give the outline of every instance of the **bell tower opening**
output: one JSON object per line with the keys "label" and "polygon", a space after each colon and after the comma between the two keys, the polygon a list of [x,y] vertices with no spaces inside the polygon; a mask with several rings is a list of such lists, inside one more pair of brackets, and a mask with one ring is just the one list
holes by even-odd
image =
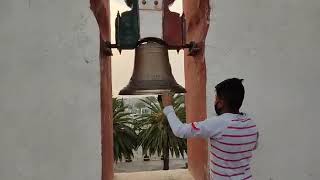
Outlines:
{"label": "bell tower opening", "polygon": [[[132,100],[127,97],[117,95],[121,86],[115,84],[123,79],[125,84],[130,76],[134,62],[134,55],[131,50],[124,57],[124,51],[121,57],[115,50],[111,62],[112,48],[118,48],[119,51],[135,49],[141,39],[151,37],[141,37],[139,21],[139,13],[142,9],[137,8],[139,0],[125,0],[125,4],[132,9],[128,11],[123,5],[124,13],[117,13],[116,24],[110,25],[116,21],[110,21],[111,16],[113,20],[115,15],[114,9],[118,6],[113,7],[114,0],[90,0],[90,7],[96,18],[100,31],[100,78],[101,112],[102,174],[102,180],[120,177],[119,173],[114,174],[116,164],[112,163],[123,160],[129,162],[133,161],[135,150],[139,149],[139,144],[142,149],[143,160],[150,161],[149,155],[163,156],[163,170],[169,170],[169,156],[174,155],[186,158],[185,154],[188,150],[188,171],[184,170],[179,170],[185,175],[192,175],[200,179],[206,179],[207,165],[207,144],[205,140],[194,139],[177,143],[176,137],[164,130],[169,128],[168,121],[164,121],[161,104],[156,96],[144,97],[146,100],[142,101],[147,107],[150,110],[156,111],[156,113],[151,113],[146,110],[139,111],[146,116],[134,116],[130,111],[125,101],[125,98]],[[185,85],[187,93],[183,95],[178,95],[173,98],[180,103],[178,107],[174,102],[175,108],[180,108],[181,115],[181,119],[188,123],[206,118],[206,69],[203,46],[209,24],[207,23],[209,12],[209,0],[193,1],[183,1],[184,17],[169,10],[169,7],[175,0],[162,0],[164,9],[159,9],[163,11],[163,34],[161,39],[165,41],[168,49],[174,49],[187,48],[187,54],[183,56],[183,63],[176,69],[174,64],[172,67],[174,75],[180,71],[186,82],[179,84]],[[158,7],[159,3],[155,3],[156,0],[148,0]],[[111,32],[116,36],[114,45],[112,38]],[[170,53],[171,62],[174,58],[175,54]],[[112,66],[114,70],[118,70],[118,72],[112,71]],[[127,73],[128,78],[123,78]],[[123,61],[117,61],[120,57]],[[148,138],[151,134],[154,138]],[[151,25],[155,23],[152,19]],[[176,146],[173,149],[170,145]],[[152,128],[151,125],[158,126]],[[137,142],[137,138],[142,138]],[[187,33],[183,30],[188,29]],[[117,62],[123,63],[116,65]],[[180,78],[177,76],[178,83]]]}
{"label": "bell tower opening", "polygon": [[[159,103],[156,95],[126,95],[120,96],[119,93],[129,82],[131,77],[134,72],[135,65],[135,58],[142,58],[137,56],[137,50],[123,50],[120,54],[117,50],[113,51],[112,62],[112,75],[113,109],[113,114],[121,114],[113,117],[114,125],[114,172],[117,173],[134,172],[145,171],[162,170],[167,168],[172,169],[184,169],[187,167],[186,140],[181,143],[184,147],[174,147],[177,148],[185,148],[183,154],[179,153],[169,154],[169,161],[164,160],[164,154],[167,154],[166,150],[159,149],[159,153],[151,150],[155,147],[156,148],[163,146],[163,144],[155,144],[154,147],[145,147],[148,142],[152,142],[154,139],[158,139],[160,143],[166,139],[157,138],[161,134],[165,134],[168,129],[166,122],[156,123],[151,124],[151,118],[157,118],[156,115],[162,114],[161,104]],[[184,51],[166,50],[167,58],[171,67],[171,72],[176,82],[180,85],[184,87],[185,83],[184,72]],[[113,9],[120,9],[120,13],[130,10],[124,3],[117,3],[120,1],[110,0],[111,18],[111,32],[115,32],[114,21],[118,13]],[[176,99],[181,104],[180,109],[184,107],[184,94],[176,95]],[[149,71],[152,72],[160,69],[158,64],[150,64]],[[147,130],[155,127],[159,126],[155,129],[161,129],[161,131],[154,132],[147,136],[144,134],[149,134]],[[171,10],[177,12],[182,8],[182,1],[180,7],[176,5],[177,1]],[[157,56],[153,56],[147,58],[144,67]],[[155,23],[151,20],[143,22],[150,25]],[[130,147],[129,150],[121,147],[123,143],[128,143],[123,146]],[[143,48],[150,42],[141,44]],[[151,108],[151,103],[159,109]],[[112,42],[115,42],[114,36],[112,36]],[[144,74],[149,72],[139,72],[137,73]],[[160,115],[158,120],[163,121]]]}

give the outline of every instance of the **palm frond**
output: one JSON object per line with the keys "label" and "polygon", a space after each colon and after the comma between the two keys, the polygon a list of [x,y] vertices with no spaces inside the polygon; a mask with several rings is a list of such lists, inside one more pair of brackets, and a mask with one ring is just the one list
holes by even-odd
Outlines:
{"label": "palm frond", "polygon": [[[163,152],[164,146],[168,146],[172,156],[180,157],[180,154],[183,158],[187,148],[186,139],[182,139],[175,136],[172,131],[164,114],[163,113],[160,105],[156,98],[152,97],[148,98],[139,100],[144,103],[145,103],[145,107],[151,110],[151,114],[143,114],[139,116],[136,120],[136,127],[141,130],[138,136],[138,145],[141,145],[143,149],[143,153],[148,151],[150,155],[156,154],[160,156],[165,152]],[[173,100],[174,100],[173,106],[175,110],[177,115],[183,123],[186,121],[186,115],[184,105],[184,95],[176,95]]]}
{"label": "palm frond", "polygon": [[134,120],[130,117],[131,113],[125,111],[128,108],[121,99],[113,98],[113,130],[114,148],[113,146],[114,152],[114,159],[116,162],[120,160],[121,162],[123,158],[130,158],[134,156],[133,152],[137,147],[137,139],[138,137],[135,131],[134,126]]}

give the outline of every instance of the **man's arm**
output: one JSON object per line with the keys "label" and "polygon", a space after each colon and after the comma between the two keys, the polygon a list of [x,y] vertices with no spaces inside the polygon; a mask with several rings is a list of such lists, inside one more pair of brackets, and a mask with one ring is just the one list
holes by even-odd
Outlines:
{"label": "man's arm", "polygon": [[167,118],[169,122],[171,128],[175,136],[182,138],[200,137],[204,138],[208,138],[212,137],[214,138],[218,138],[222,131],[227,125],[225,121],[219,120],[217,118],[207,119],[203,121],[190,123],[188,124],[182,123],[176,115],[176,114],[172,105],[173,98],[169,95],[164,95],[160,98],[161,100],[164,107],[165,107],[163,111]]}
{"label": "man's arm", "polygon": [[166,116],[169,122],[171,128],[175,136],[182,138],[190,138],[195,137],[208,138],[212,137],[214,138],[218,138],[222,131],[227,125],[225,121],[219,120],[215,118],[209,119],[202,121],[190,123],[182,123],[176,115],[174,110],[172,106],[168,106],[164,108],[164,113]]}

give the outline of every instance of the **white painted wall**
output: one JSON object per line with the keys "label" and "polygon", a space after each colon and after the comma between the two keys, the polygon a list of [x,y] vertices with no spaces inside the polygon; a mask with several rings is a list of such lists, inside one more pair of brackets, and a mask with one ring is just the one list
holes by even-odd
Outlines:
{"label": "white painted wall", "polygon": [[[100,179],[100,127],[99,98],[98,40],[97,25],[89,9],[89,2],[85,0],[71,0],[67,1],[57,0],[7,0],[0,3],[0,180],[77,180]],[[320,86],[319,80],[320,76],[320,20],[320,0],[271,0],[267,1],[257,0],[216,0],[207,45],[208,85],[208,113],[214,115],[212,103],[214,92],[214,85],[223,79],[235,76],[244,78],[247,93],[244,110],[255,114],[261,133],[261,142],[254,165],[254,172],[257,180],[318,180],[320,176],[319,168],[320,162],[320,145],[318,128],[320,124],[317,116],[320,98],[317,93]]]}
{"label": "white painted wall", "polygon": [[99,98],[98,33],[96,22],[89,8],[89,0],[0,0],[0,7],[0,151],[0,180],[97,180],[101,178],[100,167],[100,121]]}
{"label": "white painted wall", "polygon": [[215,84],[227,78],[234,77],[245,78],[244,84],[246,88],[246,97],[243,110],[254,114],[261,132],[261,140],[259,150],[257,151],[253,169],[256,179],[261,180],[320,180],[320,167],[320,134],[319,130],[320,124],[319,114],[320,100],[319,92],[320,84],[320,0],[215,0],[211,28],[208,35],[206,56],[208,81],[208,110],[210,115],[214,115],[213,101]]}

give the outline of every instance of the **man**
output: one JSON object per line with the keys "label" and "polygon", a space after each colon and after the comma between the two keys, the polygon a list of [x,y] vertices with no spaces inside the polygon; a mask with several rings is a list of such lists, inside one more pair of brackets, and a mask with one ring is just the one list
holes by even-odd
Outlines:
{"label": "man", "polygon": [[166,95],[162,95],[162,101],[164,108],[164,113],[166,116],[173,132],[177,137],[186,138],[199,137],[209,139],[210,146],[209,153],[209,158],[210,168],[209,172],[211,180],[252,180],[252,175],[250,169],[250,161],[252,157],[252,151],[256,149],[258,138],[258,130],[254,121],[245,114],[239,111],[243,101],[245,92],[244,88],[242,84],[243,79],[231,78],[220,83],[215,87],[216,93],[216,97],[214,106],[217,116],[209,118],[203,121],[188,124],[184,124],[178,119],[172,106],[172,96]]}

